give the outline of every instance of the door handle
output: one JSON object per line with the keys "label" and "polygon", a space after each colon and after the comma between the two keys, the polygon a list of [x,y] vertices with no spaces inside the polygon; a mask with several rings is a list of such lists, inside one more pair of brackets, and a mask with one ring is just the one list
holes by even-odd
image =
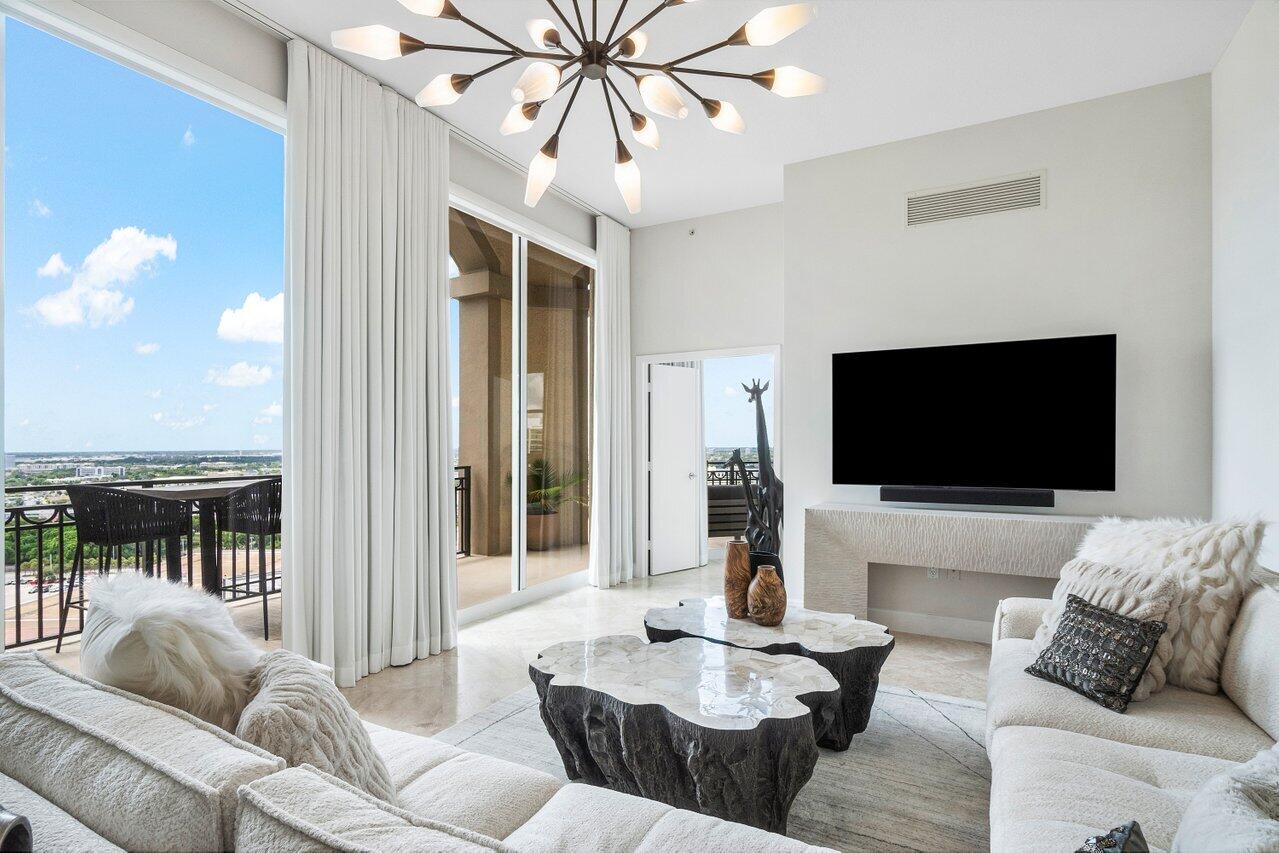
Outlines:
{"label": "door handle", "polygon": [[695,479],[695,474],[691,471],[688,475],[689,480],[690,479]]}

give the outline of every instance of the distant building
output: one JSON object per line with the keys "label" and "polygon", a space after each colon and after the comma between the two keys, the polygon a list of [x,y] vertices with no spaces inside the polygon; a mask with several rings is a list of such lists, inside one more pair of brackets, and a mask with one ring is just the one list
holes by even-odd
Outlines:
{"label": "distant building", "polygon": [[80,478],[124,476],[125,472],[124,466],[81,465],[76,467],[75,472],[75,476]]}

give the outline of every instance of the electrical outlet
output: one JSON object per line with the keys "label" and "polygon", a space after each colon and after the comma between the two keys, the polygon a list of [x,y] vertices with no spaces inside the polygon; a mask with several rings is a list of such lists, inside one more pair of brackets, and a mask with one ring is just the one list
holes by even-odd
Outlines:
{"label": "electrical outlet", "polygon": [[927,571],[927,575],[929,580],[938,580],[940,577],[940,569],[930,567]]}

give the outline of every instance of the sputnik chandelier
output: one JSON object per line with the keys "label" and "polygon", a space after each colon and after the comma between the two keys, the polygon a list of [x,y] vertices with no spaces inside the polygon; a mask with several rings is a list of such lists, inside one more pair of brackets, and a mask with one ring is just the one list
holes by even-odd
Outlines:
{"label": "sputnik chandelier", "polygon": [[504,57],[473,74],[447,73],[436,76],[415,97],[422,107],[441,107],[456,103],[476,80],[516,61],[531,60],[510,92],[515,102],[499,127],[503,136],[531,130],[544,107],[563,89],[571,89],[555,130],[530,162],[525,198],[526,205],[535,207],[555,176],[560,136],[584,81],[599,81],[616,141],[614,178],[630,213],[640,211],[641,181],[639,169],[620,135],[613,96],[627,117],[636,143],[658,150],[660,136],[653,120],[632,107],[608,72],[613,68],[631,79],[649,112],[680,121],[690,113],[680,89],[699,103],[714,128],[740,135],[746,124],[732,102],[704,97],[683,78],[695,75],[750,81],[785,98],[822,92],[823,78],[792,65],[746,74],[687,67],[685,63],[729,46],[772,46],[804,26],[815,16],[811,4],[800,3],[763,9],[723,41],[664,63],[638,62],[648,46],[648,37],[640,28],[670,7],[690,4],[697,0],[664,0],[621,34],[616,34],[629,0],[622,0],[604,39],[598,38],[598,0],[591,0],[591,27],[588,34],[578,0],[572,0],[576,28],[552,0],[545,0],[577,47],[570,48],[556,23],[548,19],[530,20],[526,28],[536,50],[523,49],[462,14],[450,0],[397,0],[410,11],[428,17],[459,21],[484,35],[502,47],[478,47],[428,43],[380,24],[333,31],[331,37],[334,48],[386,61],[425,50],[479,54]]}

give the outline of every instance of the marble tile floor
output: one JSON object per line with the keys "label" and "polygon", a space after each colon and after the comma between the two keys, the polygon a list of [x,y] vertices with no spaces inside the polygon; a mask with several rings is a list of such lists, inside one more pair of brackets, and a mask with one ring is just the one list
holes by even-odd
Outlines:
{"label": "marble tile floor", "polygon": [[[713,595],[721,592],[722,564],[713,561],[708,567],[637,580],[611,590],[579,588],[467,626],[460,630],[458,647],[446,653],[368,676],[343,692],[362,717],[374,723],[424,735],[433,735],[530,685],[528,665],[542,648],[561,641],[586,639],[606,634],[643,634],[643,613],[652,606],[671,606],[681,598]],[[896,645],[880,672],[883,684],[984,702],[989,647],[983,644],[896,633]],[[271,640],[262,641],[260,603],[250,602],[233,607],[233,617],[242,630],[264,648],[279,648],[279,601],[271,600]],[[64,666],[78,670],[78,641],[68,641],[60,655],[53,655],[52,645],[43,650]]]}

